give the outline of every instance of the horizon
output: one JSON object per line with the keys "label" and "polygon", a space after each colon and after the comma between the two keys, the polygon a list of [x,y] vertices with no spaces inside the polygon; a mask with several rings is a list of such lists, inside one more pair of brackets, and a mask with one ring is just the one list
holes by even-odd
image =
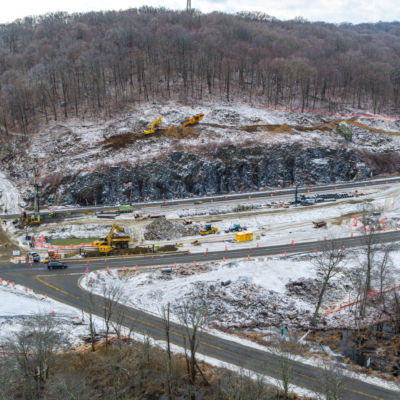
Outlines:
{"label": "horizon", "polygon": [[[382,0],[378,5],[365,0],[339,0],[334,6],[327,0],[318,1],[312,0],[305,6],[299,2],[294,2],[290,0],[282,0],[280,4],[268,6],[264,0],[254,0],[244,10],[238,0],[224,0],[204,1],[199,5],[197,0],[192,0],[192,7],[205,14],[213,12],[221,12],[231,14],[235,14],[242,11],[262,12],[283,21],[292,20],[299,17],[311,22],[321,22],[337,24],[348,23],[354,24],[388,22],[400,22],[400,9],[395,7],[395,0]],[[157,8],[161,7],[175,11],[182,11],[186,9],[186,0],[168,0],[161,3],[160,0],[150,0],[146,1],[136,0],[115,0],[112,8],[107,7],[108,2],[101,0],[95,2],[91,0],[82,3],[77,0],[72,0],[67,4],[61,1],[39,0],[33,3],[23,0],[17,0],[0,14],[0,24],[7,24],[22,20],[27,17],[34,17],[59,12],[65,12],[69,14],[93,12],[123,11],[144,6]],[[353,16],[350,10],[356,10]]]}

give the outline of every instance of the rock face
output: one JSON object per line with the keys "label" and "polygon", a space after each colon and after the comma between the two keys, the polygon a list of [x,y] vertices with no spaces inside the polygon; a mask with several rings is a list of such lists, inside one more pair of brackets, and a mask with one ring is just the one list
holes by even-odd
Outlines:
{"label": "rock face", "polygon": [[[178,151],[173,152],[154,162],[123,167],[115,166],[101,172],[82,172],[75,176],[65,176],[60,188],[44,188],[49,202],[56,198],[59,204],[105,204],[126,203],[143,200],[150,200],[186,197],[193,195],[215,194],[259,189],[268,186],[281,186],[326,183],[356,179],[362,179],[368,176],[370,172],[359,154],[352,150],[324,148],[303,148],[298,144],[294,145],[265,147],[261,146],[244,148],[232,146],[222,147],[201,155]],[[57,196],[54,190],[58,190]]]}

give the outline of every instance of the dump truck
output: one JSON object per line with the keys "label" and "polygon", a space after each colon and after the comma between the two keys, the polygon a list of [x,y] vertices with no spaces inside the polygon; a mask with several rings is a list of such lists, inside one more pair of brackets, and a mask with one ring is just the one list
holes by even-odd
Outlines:
{"label": "dump truck", "polygon": [[235,236],[237,242],[253,241],[253,232],[237,232]]}
{"label": "dump truck", "polygon": [[111,229],[108,235],[105,237],[100,238],[100,240],[93,242],[93,246],[98,248],[98,252],[108,254],[117,249],[121,249],[128,248],[131,241],[131,238],[128,236],[121,236],[114,234],[115,229],[119,232],[124,232],[124,228],[114,224]]}
{"label": "dump truck", "polygon": [[201,235],[205,235],[214,234],[218,232],[218,228],[214,227],[210,224],[206,224],[208,225],[205,225],[204,229],[200,230],[199,233]]}

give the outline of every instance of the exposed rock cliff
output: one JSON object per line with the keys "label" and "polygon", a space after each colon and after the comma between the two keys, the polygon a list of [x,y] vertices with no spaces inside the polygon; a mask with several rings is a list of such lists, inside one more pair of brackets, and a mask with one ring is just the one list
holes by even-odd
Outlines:
{"label": "exposed rock cliff", "polygon": [[255,190],[269,186],[286,186],[296,183],[301,185],[306,184],[326,183],[366,178],[370,172],[359,154],[352,150],[334,148],[303,148],[298,144],[267,147],[261,146],[245,147],[226,146],[202,155],[175,151],[156,161],[146,163],[129,165],[124,167],[116,166],[100,172],[80,173],[74,176],[68,175],[63,178],[62,183],[58,188],[44,187],[43,193],[47,195],[49,203],[56,201],[60,204],[95,204],[126,203],[131,201],[150,200],[165,198],[176,198],[194,195],[216,194],[249,190]]}

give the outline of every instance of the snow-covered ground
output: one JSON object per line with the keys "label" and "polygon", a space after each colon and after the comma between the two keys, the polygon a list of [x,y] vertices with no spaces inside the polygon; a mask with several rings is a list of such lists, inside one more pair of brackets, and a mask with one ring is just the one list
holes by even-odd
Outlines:
{"label": "snow-covered ground", "polygon": [[[109,166],[139,163],[155,159],[176,149],[193,152],[204,151],[204,146],[210,149],[227,144],[255,144],[270,145],[286,143],[300,143],[306,146],[328,146],[332,148],[343,147],[373,151],[400,151],[400,127],[397,121],[374,118],[359,117],[360,126],[352,126],[353,132],[352,142],[346,142],[337,134],[320,128],[327,122],[337,120],[337,116],[276,110],[265,107],[239,103],[209,103],[197,104],[193,107],[170,102],[161,104],[147,104],[139,105],[117,118],[106,120],[88,120],[70,119],[62,123],[45,127],[39,132],[27,138],[25,145],[29,152],[37,157],[40,177],[44,185],[58,185],[65,174],[83,171],[101,170]],[[179,125],[184,118],[201,112],[205,114],[203,121],[195,128],[196,134],[180,139],[166,135],[143,135],[143,130],[147,128],[154,119],[163,116],[161,128]],[[25,195],[29,187],[28,182],[32,159],[28,156],[20,155],[12,165],[20,189]],[[110,138],[118,136],[122,145],[113,148],[107,147]],[[351,117],[339,117],[346,120]],[[285,129],[279,129],[283,124]]]}
{"label": "snow-covered ground", "polygon": [[[83,287],[101,294],[104,287],[118,282],[122,289],[123,296],[121,301],[125,304],[156,314],[161,313],[161,307],[170,303],[175,311],[182,302],[188,299],[205,301],[213,313],[212,324],[221,328],[259,328],[273,326],[308,326],[315,304],[319,285],[316,265],[313,261],[313,255],[296,255],[288,257],[272,257],[224,262],[200,263],[193,265],[177,266],[170,275],[158,270],[126,274],[118,270],[92,272],[85,276],[81,282]],[[347,258],[343,271],[332,280],[321,310],[322,312],[333,309],[339,305],[354,300],[355,290],[351,283],[354,269],[359,265],[358,251],[354,250]],[[325,318],[325,327],[346,327],[352,315],[345,317],[342,312],[331,314]],[[391,287],[400,281],[400,251],[392,253],[392,275],[387,287]]]}
{"label": "snow-covered ground", "polygon": [[[8,286],[4,280],[0,285],[0,345],[2,345],[16,333],[21,329],[22,322],[32,316],[38,314],[45,315],[53,315],[61,323],[60,327],[68,336],[70,343],[77,346],[81,341],[81,337],[89,333],[87,324],[80,324],[82,321],[82,312],[74,308],[61,303],[41,295],[36,294],[30,289],[25,290],[25,288],[19,285],[12,287],[11,282]],[[102,319],[96,318],[96,325],[100,330],[102,327]]]}
{"label": "snow-covered ground", "polygon": [[21,209],[20,207],[21,201],[20,195],[18,190],[14,184],[8,179],[6,177],[4,173],[0,171],[0,211],[1,213],[5,212],[10,213],[19,213]]}
{"label": "snow-covered ground", "polygon": [[[230,328],[249,329],[265,335],[265,342],[275,341],[279,334],[281,325],[289,327],[289,332],[301,326],[308,326],[316,300],[313,284],[317,275],[316,267],[307,255],[295,255],[291,257],[270,257],[239,261],[206,263],[178,266],[169,275],[157,270],[142,272],[130,269],[126,272],[116,270],[91,272],[81,279],[81,285],[88,290],[101,295],[105,286],[116,285],[121,287],[121,303],[158,315],[162,313],[162,307],[171,304],[171,319],[179,322],[179,306],[186,301],[195,301],[206,306],[210,314],[207,318],[206,330],[213,334],[258,348],[264,351],[271,351],[266,346],[220,332]],[[332,280],[321,309],[322,313],[350,300],[354,300],[351,285],[347,284],[343,274],[350,275],[358,262],[357,251],[352,250],[353,255],[349,257],[344,266],[344,272]],[[325,317],[326,328],[346,326],[353,316],[350,308]],[[386,382],[379,379],[357,374],[348,371],[344,374],[395,390],[400,390],[398,384]],[[389,286],[400,282],[400,251],[392,253],[393,272]],[[302,362],[315,365],[319,363],[318,358],[298,358]]]}

